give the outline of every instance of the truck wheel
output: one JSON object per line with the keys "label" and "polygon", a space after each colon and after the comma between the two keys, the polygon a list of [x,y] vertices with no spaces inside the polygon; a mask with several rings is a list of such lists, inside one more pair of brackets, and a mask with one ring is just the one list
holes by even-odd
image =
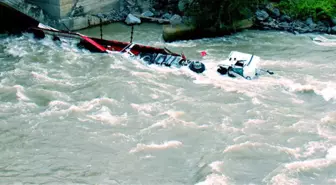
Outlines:
{"label": "truck wheel", "polygon": [[228,70],[226,68],[220,67],[217,69],[217,72],[221,74],[222,75],[223,75],[227,74]]}

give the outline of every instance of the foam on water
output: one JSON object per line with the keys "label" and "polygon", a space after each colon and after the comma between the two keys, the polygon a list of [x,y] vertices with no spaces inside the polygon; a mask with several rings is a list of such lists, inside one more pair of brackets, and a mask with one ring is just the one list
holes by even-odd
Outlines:
{"label": "foam on water", "polygon": [[304,173],[306,172],[308,173],[315,170],[322,170],[335,165],[336,163],[336,159],[335,157],[336,151],[335,147],[331,147],[328,151],[327,155],[323,158],[311,159],[300,161],[296,161],[285,164],[280,166],[268,175],[264,180],[264,181],[268,181],[267,179],[270,178],[272,179],[268,180],[273,184],[301,184],[301,182],[296,178],[290,178],[300,173]]}
{"label": "foam on water", "polygon": [[315,79],[309,78],[308,78],[305,83],[305,84],[298,83],[294,81],[289,79],[285,79],[281,81],[281,84],[291,92],[301,92],[305,93],[308,92],[313,92],[318,95],[320,95],[326,100],[324,101],[336,100],[336,83],[330,82],[332,81],[327,82],[323,82]]}
{"label": "foam on water", "polygon": [[[79,105],[73,105],[67,102],[57,101],[59,100],[53,101],[51,101],[48,106],[48,109],[44,112],[40,113],[41,116],[47,116],[66,115],[70,113],[83,113],[88,112],[96,108],[105,108],[101,111],[107,110],[106,106],[108,106],[117,105],[117,101],[114,100],[109,98],[98,98],[90,101],[80,103]],[[97,116],[93,116],[93,118],[99,119],[98,118],[100,117],[96,115]],[[87,115],[90,116],[92,118],[92,115]]]}
{"label": "foam on water", "polygon": [[247,141],[247,142],[237,144],[229,146],[224,149],[223,153],[232,153],[249,150],[250,151],[258,152],[262,152],[264,150],[261,148],[268,148],[268,150],[269,150],[273,149],[282,153],[288,154],[296,158],[298,158],[300,149],[298,148],[293,149],[291,148],[278,146],[274,146],[266,143],[259,143]]}
{"label": "foam on water", "polygon": [[306,158],[312,156],[313,156],[318,153],[322,153],[326,151],[327,151],[327,150],[329,146],[329,145],[323,142],[313,141],[311,141],[304,145],[304,147],[305,151],[299,156],[302,158]]}
{"label": "foam on water", "polygon": [[110,108],[105,107],[104,105],[98,112],[92,115],[88,115],[87,117],[94,120],[95,121],[101,122],[106,124],[115,125],[119,124],[128,119],[126,114],[119,116],[112,115],[112,114],[109,109]]}
{"label": "foam on water", "polygon": [[[4,142],[0,165],[7,168],[1,172],[8,174],[17,174],[10,177],[4,177],[0,180],[8,185],[21,180],[23,184],[31,182],[42,183],[56,175],[60,184],[78,183],[89,184],[112,184],[109,177],[116,177],[121,184],[280,184],[301,184],[334,183],[335,149],[335,85],[334,63],[328,60],[333,57],[332,51],[305,40],[305,36],[295,36],[265,32],[255,32],[251,31],[228,37],[171,43],[167,44],[153,41],[143,41],[171,47],[173,51],[184,51],[187,57],[199,59],[199,51],[207,50],[208,55],[200,60],[208,66],[205,74],[195,74],[186,67],[172,68],[146,64],[136,59],[119,54],[91,54],[84,50],[75,49],[73,42],[67,42],[60,46],[47,39],[37,41],[26,35],[17,38],[1,39],[0,51],[9,57],[0,60],[19,60],[13,66],[14,70],[0,72],[0,139]],[[254,53],[262,58],[261,66],[275,71],[275,75],[266,75],[254,80],[234,79],[222,76],[216,72],[216,68],[231,50],[236,50]],[[202,171],[195,175],[192,171]]]}
{"label": "foam on water", "polygon": [[27,101],[31,100],[24,94],[24,87],[19,85],[14,85],[16,86],[12,86],[16,89],[16,95],[18,100]]}
{"label": "foam on water", "polygon": [[227,177],[223,175],[215,174],[211,174],[206,177],[205,181],[199,182],[194,185],[227,185],[231,184],[228,177]]}
{"label": "foam on water", "polygon": [[182,146],[182,142],[178,141],[168,141],[161,144],[143,144],[141,143],[137,144],[137,146],[129,151],[129,153],[134,153],[150,151],[163,150],[173,148],[180,148]]}
{"label": "foam on water", "polygon": [[317,125],[317,133],[323,137],[327,138],[333,141],[336,141],[336,137],[334,133],[336,130],[336,112],[332,111],[334,112],[325,113],[327,114],[320,120],[321,123]]}
{"label": "foam on water", "polygon": [[211,168],[213,172],[221,173],[222,171],[222,167],[223,169],[224,162],[220,161],[217,161],[213,162],[210,164],[209,165]]}
{"label": "foam on water", "polygon": [[321,122],[326,124],[330,123],[331,124],[336,124],[336,110],[335,112],[331,112],[326,115],[326,116],[321,119]]}
{"label": "foam on water", "polygon": [[326,159],[336,162],[336,146],[333,146],[333,147],[329,149],[327,155],[326,154]]}
{"label": "foam on water", "polygon": [[291,178],[284,174],[279,174],[275,176],[269,181],[271,182],[267,184],[274,185],[301,185],[301,183],[299,179],[295,178]]}

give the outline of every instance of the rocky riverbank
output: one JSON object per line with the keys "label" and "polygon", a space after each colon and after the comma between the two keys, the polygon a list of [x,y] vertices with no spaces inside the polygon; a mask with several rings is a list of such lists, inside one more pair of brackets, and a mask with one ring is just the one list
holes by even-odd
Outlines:
{"label": "rocky riverbank", "polygon": [[101,23],[106,24],[116,22],[124,22],[128,24],[139,24],[144,21],[148,21],[155,22],[161,24],[165,24],[169,23],[174,24],[178,24],[182,23],[182,17],[176,13],[182,13],[178,11],[178,4],[179,0],[158,0],[154,1],[150,0],[118,0],[118,6],[114,8],[107,11],[96,13],[91,13],[85,12],[85,7],[79,4],[73,6],[73,10],[68,17],[59,20],[62,29],[64,29],[63,25],[64,26],[71,30],[78,30],[98,25]]}
{"label": "rocky riverbank", "polygon": [[[255,29],[268,30],[272,30],[287,31],[295,34],[306,33],[319,33],[336,34],[336,17],[332,18],[328,20],[323,20],[315,21],[310,17],[304,20],[296,19],[292,18],[281,10],[274,6],[274,5],[270,3],[259,7],[255,12],[250,18],[254,22],[250,27],[246,26],[242,26],[246,29],[251,28]],[[143,15],[160,19],[166,19],[170,20],[171,24],[174,25],[184,24],[190,22],[190,18],[183,15],[183,9],[179,8],[179,2],[183,2],[182,1],[175,1],[175,12],[177,12],[181,15],[176,14],[174,15],[170,12],[173,12],[171,8],[169,12],[165,12],[162,10],[158,10],[152,9],[142,13]],[[175,38],[182,39],[180,34],[181,30],[181,26],[178,27],[176,27],[176,34],[179,36]],[[174,34],[174,28],[168,27],[170,36]],[[142,21],[139,20],[134,20],[134,23],[138,23]],[[163,36],[167,35],[164,28]],[[188,36],[190,31],[189,29],[188,29]],[[228,32],[222,32],[226,34]]]}
{"label": "rocky riverbank", "polygon": [[[57,20],[53,20],[37,6],[26,3],[24,0],[6,0],[5,1],[14,2],[15,6],[22,11],[34,17],[40,21],[53,27],[64,30],[78,30],[98,25],[102,22],[104,24],[116,22],[124,22],[128,24],[138,24],[144,21],[154,21],[160,24],[165,24],[178,25],[192,23],[192,18],[185,16],[184,13],[186,9],[184,5],[185,0],[119,0],[116,7],[97,13],[97,11],[89,12],[87,7],[84,7],[85,3],[79,0],[73,5],[72,10],[67,17]],[[291,32],[296,34],[301,33],[316,32],[321,33],[336,34],[336,17],[329,20],[315,21],[311,18],[304,20],[293,19],[271,4],[267,4],[259,7],[251,17],[254,25],[250,27],[265,30],[278,30]],[[248,29],[248,27],[244,27],[244,29]]]}
{"label": "rocky riverbank", "polygon": [[260,9],[255,12],[255,22],[254,27],[259,29],[268,30],[278,30],[291,32],[296,34],[303,33],[309,33],[313,32],[320,33],[336,34],[336,17],[329,20],[319,21],[314,21],[311,17],[304,20],[293,19],[289,16],[282,13],[278,8],[274,8],[272,4],[269,4],[264,7]]}

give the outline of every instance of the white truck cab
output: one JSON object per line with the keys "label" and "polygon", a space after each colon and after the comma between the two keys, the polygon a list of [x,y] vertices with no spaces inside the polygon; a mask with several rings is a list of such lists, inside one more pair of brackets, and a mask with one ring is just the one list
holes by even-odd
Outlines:
{"label": "white truck cab", "polygon": [[260,61],[260,57],[253,55],[236,51],[232,51],[229,56],[227,60],[225,60],[223,64],[218,65],[218,69],[217,70],[220,74],[224,75],[226,74],[231,77],[235,77],[235,76],[239,75],[249,80],[255,77],[258,73],[258,64]]}

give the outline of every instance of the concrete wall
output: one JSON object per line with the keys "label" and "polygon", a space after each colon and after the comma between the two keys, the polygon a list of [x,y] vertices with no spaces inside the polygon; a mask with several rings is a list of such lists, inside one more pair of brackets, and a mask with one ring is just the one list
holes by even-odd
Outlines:
{"label": "concrete wall", "polygon": [[60,10],[61,10],[60,1],[63,1],[61,0],[27,0],[28,3],[30,3],[38,5],[40,7],[51,16],[54,18],[59,18],[61,17]]}
{"label": "concrete wall", "polygon": [[27,0],[27,2],[35,4],[39,6],[44,10],[51,16],[57,19],[65,18],[66,17],[70,16],[70,13],[77,7],[81,6],[83,9],[83,13],[86,14],[90,14],[102,12],[110,10],[115,8],[119,8],[118,1],[119,0],[64,0]]}
{"label": "concrete wall", "polygon": [[84,13],[89,14],[101,13],[104,12],[109,11],[113,9],[119,9],[119,1],[117,0],[82,0],[78,0],[77,7],[81,5],[84,9]]}

